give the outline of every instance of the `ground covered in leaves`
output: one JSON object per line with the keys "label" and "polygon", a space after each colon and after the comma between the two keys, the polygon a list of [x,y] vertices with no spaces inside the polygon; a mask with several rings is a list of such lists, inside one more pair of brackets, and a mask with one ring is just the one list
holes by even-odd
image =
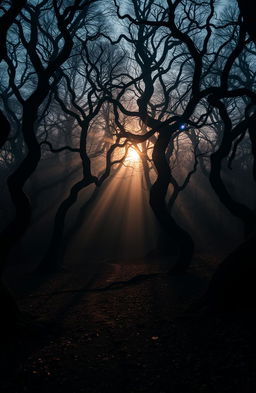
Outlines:
{"label": "ground covered in leaves", "polygon": [[[154,275],[154,270],[148,268],[149,277],[144,276],[146,270],[139,265],[131,265],[122,277],[121,283],[111,286],[105,290],[93,290],[97,288],[102,288],[117,280],[117,276],[109,274],[107,282],[99,278],[83,286],[84,278],[82,272],[73,272],[67,271],[53,276],[45,282],[31,278],[32,286],[26,286],[26,291],[19,289],[19,304],[22,309],[32,315],[37,315],[39,319],[25,323],[1,338],[2,344],[1,393],[49,393],[53,392],[86,393],[106,393],[113,392],[136,393],[144,392],[151,393],[226,393],[251,393],[256,391],[255,325],[252,312],[238,313],[230,313],[219,315],[190,311],[190,306],[205,290],[210,277],[215,267],[198,260],[187,274],[172,277],[163,273]],[[130,279],[135,275],[144,274],[137,280]]]}

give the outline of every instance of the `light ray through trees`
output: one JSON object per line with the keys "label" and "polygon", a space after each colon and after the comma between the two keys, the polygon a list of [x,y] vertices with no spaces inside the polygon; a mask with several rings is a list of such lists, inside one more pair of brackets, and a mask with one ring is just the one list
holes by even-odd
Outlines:
{"label": "light ray through trees", "polygon": [[[123,167],[112,176],[110,180],[103,186],[100,194],[94,203],[80,231],[76,235],[72,244],[67,251],[66,264],[70,260],[73,264],[75,259],[90,259],[90,256],[94,258],[119,258],[126,259],[144,256],[154,248],[156,243],[157,224],[148,204],[148,191],[145,187],[145,180],[142,170],[138,170],[136,165],[140,165],[138,153],[132,149],[131,156],[127,155],[127,160],[128,164],[124,163]],[[135,161],[135,166],[130,165],[132,160]]]}

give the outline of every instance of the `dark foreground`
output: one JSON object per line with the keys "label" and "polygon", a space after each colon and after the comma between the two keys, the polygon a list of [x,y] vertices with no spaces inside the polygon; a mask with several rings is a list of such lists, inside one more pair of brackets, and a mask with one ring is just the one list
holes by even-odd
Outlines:
{"label": "dark foreground", "polygon": [[[0,391],[4,393],[38,393],[65,392],[104,393],[113,392],[136,393],[188,393],[192,392],[219,393],[251,393],[256,391],[255,325],[252,312],[217,315],[186,311],[189,307],[204,291],[214,268],[210,266],[206,267],[204,261],[198,261],[186,275],[173,277],[162,274],[145,278],[114,286],[108,290],[88,292],[82,285],[82,274],[64,272],[47,281],[47,285],[42,283],[36,288],[30,288],[27,293],[21,291],[19,303],[24,311],[41,316],[39,320],[28,323],[9,333],[10,338],[6,340],[6,334],[1,336],[2,344],[2,387]],[[134,266],[126,275],[125,280],[146,271],[139,266]],[[105,285],[100,278],[91,284],[91,287],[101,287]],[[114,277],[109,276],[110,283]]]}

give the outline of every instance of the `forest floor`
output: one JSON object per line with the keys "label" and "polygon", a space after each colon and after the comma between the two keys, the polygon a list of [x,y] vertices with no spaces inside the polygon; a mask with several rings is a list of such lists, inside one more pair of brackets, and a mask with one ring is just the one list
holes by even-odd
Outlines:
{"label": "forest floor", "polygon": [[[23,286],[15,290],[19,297],[19,306],[26,312],[40,317],[31,322],[1,337],[2,383],[1,393],[80,393],[111,393],[115,392],[132,393],[226,393],[252,393],[256,391],[255,324],[251,313],[216,315],[189,311],[190,305],[203,294],[216,265],[214,261],[205,262],[202,258],[194,261],[193,265],[186,274],[178,276],[167,276],[163,269],[159,271],[154,263],[147,266],[137,263],[123,266],[121,275],[116,264],[106,263],[104,274],[93,275],[85,280],[85,270],[64,271],[44,280],[31,276]],[[124,281],[117,284],[108,287],[114,281]]]}

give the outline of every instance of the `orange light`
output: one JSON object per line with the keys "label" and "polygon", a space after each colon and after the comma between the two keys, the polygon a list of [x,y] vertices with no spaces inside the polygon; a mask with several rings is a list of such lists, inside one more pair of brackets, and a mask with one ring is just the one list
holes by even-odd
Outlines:
{"label": "orange light", "polygon": [[135,163],[140,161],[140,157],[136,150],[134,148],[130,147],[128,153],[127,158],[126,156],[126,161],[132,162]]}

